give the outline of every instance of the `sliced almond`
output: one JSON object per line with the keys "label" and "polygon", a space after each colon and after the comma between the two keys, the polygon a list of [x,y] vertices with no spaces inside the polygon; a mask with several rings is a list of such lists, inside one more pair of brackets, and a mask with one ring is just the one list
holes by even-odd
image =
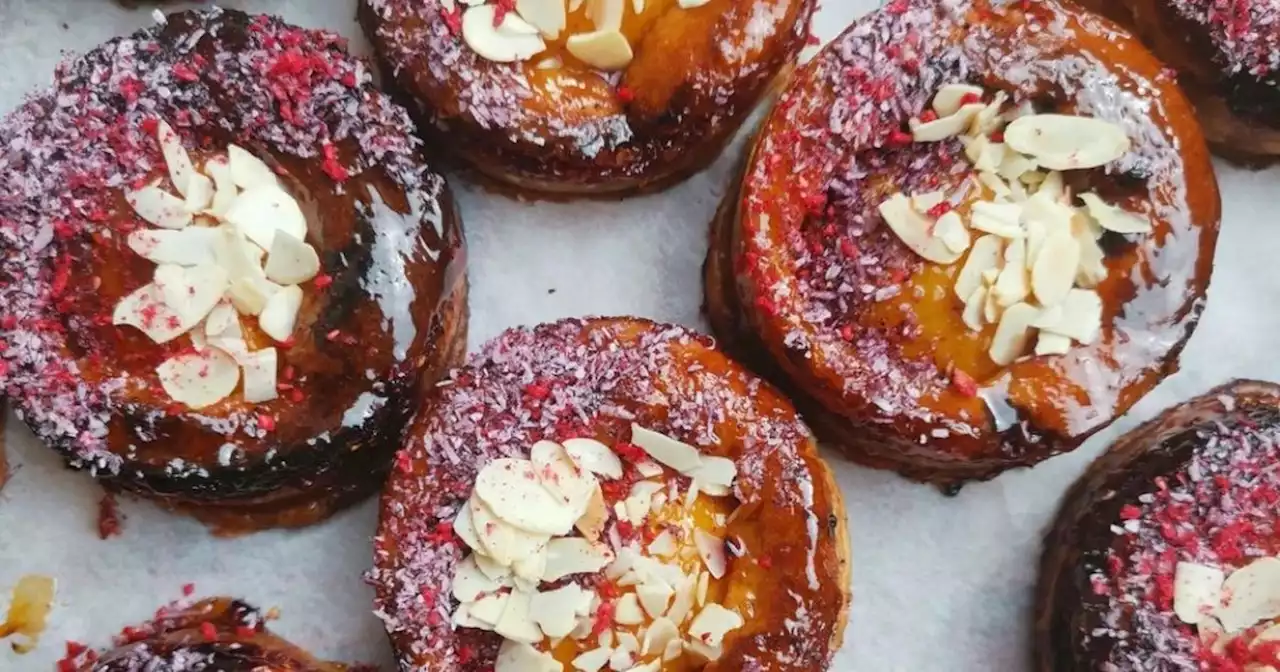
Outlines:
{"label": "sliced almond", "polygon": [[236,227],[243,235],[263,249],[272,250],[276,232],[282,231],[300,240],[305,238],[307,227],[305,217],[295,199],[282,189],[274,187],[260,187],[243,192],[234,202],[224,216],[225,220]]}
{"label": "sliced almond", "polygon": [[202,173],[194,172],[188,179],[188,187],[184,204],[185,209],[194,215],[205,210],[211,203],[214,193],[213,181]]}
{"label": "sliced almond", "polygon": [[1097,293],[1090,290],[1072,288],[1061,303],[1062,311],[1061,318],[1058,322],[1041,327],[1043,330],[1069,337],[1083,344],[1092,344],[1097,338],[1101,329],[1102,303]]}
{"label": "sliced almond", "polygon": [[982,331],[984,323],[984,309],[988,292],[987,288],[980,286],[971,293],[966,302],[962,315],[962,319],[968,328],[974,331]]}
{"label": "sliced almond", "polygon": [[167,229],[181,229],[190,225],[193,219],[191,213],[187,211],[185,201],[154,185],[125,194],[126,201],[139,217],[156,226]]}
{"label": "sliced almond", "polygon": [[536,623],[546,636],[551,638],[566,637],[577,624],[577,614],[590,603],[592,595],[580,586],[572,583],[554,590],[538,592],[531,598],[531,612]]}
{"label": "sliced almond", "polygon": [[[531,609],[532,595],[524,591],[516,590],[511,593],[501,617],[495,625],[494,631],[511,641],[527,644],[533,644],[543,639],[543,634],[532,617]],[[557,663],[556,671],[561,669]]]}
{"label": "sliced almond", "polygon": [[530,461],[542,485],[565,506],[569,507],[578,515],[585,511],[597,482],[591,474],[579,471],[560,444],[552,441],[539,441],[531,448]]}
{"label": "sliced almond", "polygon": [[912,206],[918,213],[926,213],[934,207],[942,203],[946,198],[946,193],[939,190],[937,191],[927,192],[916,194],[911,197]]}
{"label": "sliced almond", "polygon": [[1084,202],[1091,217],[1104,229],[1123,234],[1141,234],[1150,233],[1153,229],[1151,220],[1147,217],[1131,213],[1107,203],[1094,193],[1083,193],[1078,196]]}
{"label": "sliced almond", "polygon": [[525,590],[535,591],[545,572],[549,554],[547,545],[542,545],[534,552],[515,559],[511,565],[513,577],[517,586],[523,586]]}
{"label": "sliced almond", "polygon": [[971,239],[970,234],[958,212],[950,211],[943,215],[935,222],[934,235],[943,241],[950,251],[957,253],[962,253],[970,247]]}
{"label": "sliced almond", "polygon": [[237,360],[241,366],[243,374],[243,395],[246,402],[253,403],[260,403],[272,400],[278,397],[277,386],[278,354],[276,348],[265,348],[248,353],[248,357],[242,357]]}
{"label": "sliced almond", "polygon": [[597,31],[620,31],[624,16],[625,4],[624,0],[587,0],[587,16],[593,23]]}
{"label": "sliced almond", "polygon": [[1224,603],[1214,613],[1227,633],[1234,633],[1262,621],[1280,616],[1280,559],[1272,557],[1261,557],[1228,575],[1223,584]]}
{"label": "sliced almond", "polygon": [[987,135],[997,130],[1002,123],[1001,114],[1002,109],[1009,96],[1003,91],[997,91],[991,102],[975,115],[969,129],[970,135]]}
{"label": "sliced almond", "polygon": [[290,339],[295,327],[298,314],[303,298],[303,291],[298,286],[289,286],[281,289],[268,297],[265,302],[258,318],[259,326],[263,332],[278,342],[285,342]]}
{"label": "sliced almond", "polygon": [[633,654],[625,649],[617,648],[609,660],[609,668],[615,672],[628,672],[635,662]]}
{"label": "sliced almond", "polygon": [[228,274],[221,266],[214,264],[204,264],[188,267],[166,264],[161,264],[156,267],[153,283],[160,289],[165,302],[179,318],[183,326],[188,330],[204,319],[217,306],[228,287]]}
{"label": "sliced almond", "polygon": [[1027,272],[1023,263],[1006,263],[989,292],[989,296],[994,298],[1000,308],[1004,309],[1021,302],[1029,295],[1030,291]]}
{"label": "sliced almond", "polygon": [[705,572],[699,575],[697,587],[696,598],[697,605],[700,607],[704,606],[707,602],[707,597],[709,586],[710,574]]}
{"label": "sliced almond", "polygon": [[1061,355],[1066,354],[1070,351],[1072,344],[1071,338],[1047,332],[1043,332],[1038,335],[1034,352],[1034,354],[1038,356]]}
{"label": "sliced almond", "polygon": [[645,619],[645,615],[641,608],[637,595],[634,593],[625,593],[616,603],[614,615],[615,620],[618,624],[625,625],[637,625],[643,623]]}
{"label": "sliced almond", "polygon": [[550,583],[574,574],[590,574],[600,571],[614,560],[615,556],[607,544],[593,543],[578,537],[552,538],[547,545],[547,560],[541,580]]}
{"label": "sliced almond", "polygon": [[1031,273],[1031,286],[1035,296],[1042,306],[1053,306],[1063,301],[1074,284],[1080,260],[1080,246],[1068,230],[1058,230],[1047,237],[1044,241],[1043,246],[1035,260]]}
{"label": "sliced almond", "polygon": [[657,432],[645,428],[633,422],[631,442],[643,450],[656,461],[682,473],[698,468],[702,462],[698,450],[694,447]]}
{"label": "sliced almond", "polygon": [[608,662],[613,653],[613,649],[609,647],[600,647],[581,654],[572,660],[572,667],[579,672],[599,672]]}
{"label": "sliced almond", "polygon": [[608,446],[594,439],[580,438],[574,438],[563,441],[564,450],[579,468],[610,479],[617,479],[623,476],[623,466],[620,459]]}
{"label": "sliced almond", "polygon": [[598,482],[590,495],[583,513],[575,523],[575,528],[588,540],[593,542],[599,540],[603,532],[609,516],[609,511]]}
{"label": "sliced almond", "polygon": [[929,122],[920,122],[913,119],[909,124],[914,142],[936,142],[946,140],[964,133],[969,127],[975,116],[985,108],[984,104],[970,104],[962,106],[954,115],[942,117]]}
{"label": "sliced almond", "polygon": [[700,556],[707,569],[714,578],[718,579],[723,577],[727,570],[727,560],[724,547],[724,540],[720,538],[707,533],[699,528],[694,530],[694,540]]}
{"label": "sliced almond", "polygon": [[1105,261],[1105,254],[1093,236],[1085,232],[1079,232],[1075,236],[1080,252],[1080,260],[1075,282],[1079,286],[1083,288],[1094,288],[1101,284],[1108,274],[1108,270]]}
{"label": "sliced almond", "polygon": [[1012,192],[1009,186],[1005,181],[992,171],[984,171],[978,171],[978,180],[980,184],[990,191],[998,199],[1006,199],[1012,197]]}
{"label": "sliced almond", "polygon": [[967,300],[982,284],[982,274],[989,269],[999,269],[1002,263],[1002,258],[1004,243],[1000,237],[993,235],[985,235],[975,241],[963,266],[956,278],[955,287],[956,294],[963,300]]}
{"label": "sliced almond", "polygon": [[500,520],[528,532],[552,535],[565,535],[572,529],[578,516],[576,511],[559,500],[543,487],[533,464],[528,460],[501,458],[490,462],[481,469],[476,479],[474,495],[483,501]]}
{"label": "sliced almond", "polygon": [[1210,617],[1213,612],[1219,608],[1225,576],[1220,568],[1188,562],[1178,562],[1175,568],[1173,602],[1174,612],[1184,623],[1196,624]]}
{"label": "sliced almond", "polygon": [[985,91],[982,87],[959,83],[953,83],[942,86],[935,95],[932,104],[932,109],[941,117],[947,117],[956,113],[961,107],[966,97],[975,96],[980,98],[985,95]]}
{"label": "sliced almond", "polygon": [[278,231],[273,238],[265,267],[265,273],[268,279],[283,285],[295,285],[311,280],[320,272],[320,262],[316,250],[310,245],[288,232]]}
{"label": "sliced almond", "polygon": [[691,478],[698,481],[704,486],[716,486],[724,488],[731,488],[737,474],[737,468],[734,461],[727,458],[715,456],[702,456],[699,467],[683,472]]}
{"label": "sliced almond", "polygon": [[453,521],[453,531],[463,540],[467,547],[476,552],[481,553],[485,552],[485,548],[481,543],[473,523],[470,506],[465,505],[460,507]]}
{"label": "sliced almond", "polygon": [[570,36],[565,44],[566,49],[575,57],[592,67],[608,72],[621,70],[631,63],[634,56],[631,46],[623,34],[615,30],[604,30],[588,33],[583,33]]}
{"label": "sliced almond", "polygon": [[701,7],[709,3],[712,0],[678,0],[677,4],[682,9],[691,9]]}
{"label": "sliced almond", "polygon": [[1008,366],[1025,354],[1031,334],[1031,324],[1039,314],[1039,310],[1027,303],[1019,303],[1007,308],[1001,317],[989,350],[989,355],[994,362],[1001,366]]}
{"label": "sliced almond", "polygon": [[205,227],[188,227],[178,230],[152,229],[137,229],[129,233],[127,243],[132,250],[141,256],[158,264],[173,264],[183,266],[191,266],[216,263],[215,248],[216,230]]}
{"label": "sliced almond", "polygon": [[641,481],[634,484],[628,496],[623,503],[627,511],[626,519],[635,524],[641,524],[647,517],[650,512],[653,496],[664,487],[663,484],[650,481]]}
{"label": "sliced almond", "polygon": [[503,580],[495,580],[485,574],[478,566],[474,556],[469,556],[457,565],[452,581],[451,592],[455,599],[462,603],[472,603],[480,599],[486,594],[493,593],[510,584]]}
{"label": "sliced almond", "polygon": [[659,654],[665,650],[669,642],[680,638],[680,631],[676,624],[666,617],[656,617],[654,621],[646,631],[640,649],[642,655],[647,656]]}
{"label": "sliced almond", "polygon": [[490,61],[508,63],[529,59],[546,49],[546,45],[537,28],[531,25],[515,13],[507,13],[501,24],[495,27],[497,5],[485,4],[470,7],[463,15],[462,26],[463,39],[474,52]]}
{"label": "sliced almond", "polygon": [[232,174],[228,157],[213,157],[205,163],[204,170],[213,180],[214,192],[207,211],[216,216],[224,215],[236,197],[238,193]]}
{"label": "sliced almond", "polygon": [[663,652],[662,657],[662,662],[669,662],[678,658],[682,655],[684,648],[684,643],[681,639],[677,638],[668,642]]}
{"label": "sliced almond", "polygon": [[565,0],[516,0],[516,10],[522,19],[538,29],[546,39],[557,39],[566,26],[567,16],[565,5]]}
{"label": "sliced almond", "polygon": [[168,359],[157,368],[157,374],[164,390],[173,400],[195,409],[201,409],[217,403],[231,394],[239,382],[240,370],[234,359],[219,350],[211,348],[199,353],[185,353]]}
{"label": "sliced almond", "polygon": [[914,252],[929,261],[941,264],[952,264],[962,255],[950,249],[945,242],[931,233],[932,223],[915,211],[907,197],[902,194],[896,194],[879,205],[879,210],[886,223],[904,244]]}
{"label": "sliced almond", "polygon": [[163,120],[159,120],[156,129],[156,135],[166,162],[170,179],[177,191],[184,196],[188,195],[190,181],[196,173],[188,153],[182,143],[180,138],[168,123]]}
{"label": "sliced almond", "polygon": [[[968,140],[965,145],[966,156],[973,164],[976,171],[994,174],[1003,160],[1006,153],[1004,144],[991,142],[984,134]],[[1002,188],[1007,189],[1007,185],[1000,184]]]}
{"label": "sliced almond", "polygon": [[547,535],[528,532],[515,527],[499,519],[480,498],[473,495],[469,502],[471,516],[477,536],[487,555],[500,565],[510,566],[517,560],[537,553],[549,540]]}
{"label": "sliced almond", "polygon": [[651,459],[645,458],[633,464],[640,475],[645,478],[656,478],[662,476],[663,472],[663,467]]}
{"label": "sliced almond", "polygon": [[671,607],[667,613],[667,617],[677,625],[681,625],[689,615],[695,603],[698,581],[698,575],[690,575],[681,579],[674,587],[674,599]]}
{"label": "sliced almond", "polygon": [[[278,187],[279,182],[275,174],[264,162],[242,147],[232,144],[227,147],[228,172],[233,184],[243,190],[249,190],[261,187]],[[216,181],[219,175],[211,169],[210,174]]]}
{"label": "sliced almond", "polygon": [[652,618],[660,618],[666,614],[673,595],[673,588],[664,584],[650,584],[639,585],[636,590],[637,598],[644,610]]}
{"label": "sliced almond", "polygon": [[260,281],[242,277],[232,280],[229,286],[227,295],[238,312],[247,315],[258,315],[263,312],[269,299],[274,293],[273,288],[278,287],[264,279]]}
{"label": "sliced almond", "polygon": [[669,557],[675,554],[677,550],[677,546],[674,538],[669,531],[664,530],[648,545],[647,550],[650,555],[656,557]]}
{"label": "sliced almond", "polygon": [[494,668],[494,672],[563,672],[563,666],[551,654],[540,651],[534,648],[528,643],[516,641],[503,641]]}
{"label": "sliced almond", "polygon": [[1016,239],[1025,237],[1025,232],[1020,223],[1023,209],[1022,205],[1014,203],[997,203],[985,201],[980,201],[973,204],[971,211],[970,226],[975,229],[1007,239]]}
{"label": "sliced almond", "polygon": [[1130,141],[1122,127],[1100,119],[1059,114],[1036,114],[1022,117],[1010,123],[1005,129],[1005,142],[1016,151],[1034,158],[1040,165],[1053,170],[1087,169],[1102,166],[1123,157],[1129,151]]}
{"label": "sliced almond", "polygon": [[737,612],[716,604],[708,604],[699,613],[690,624],[689,631],[690,638],[713,648],[721,646],[726,634],[743,626],[744,622],[741,616]]}

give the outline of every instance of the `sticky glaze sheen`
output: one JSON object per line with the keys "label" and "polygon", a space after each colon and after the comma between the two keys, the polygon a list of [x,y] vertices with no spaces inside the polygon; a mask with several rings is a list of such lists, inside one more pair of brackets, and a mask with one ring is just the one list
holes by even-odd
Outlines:
{"label": "sticky glaze sheen", "polygon": [[[743,557],[730,560],[730,593],[752,605],[740,607],[747,624],[726,640],[724,656],[705,670],[825,670],[841,640],[848,600],[848,542],[840,496],[830,472],[818,456],[812,436],[783,397],[710,347],[709,340],[680,328],[640,320],[595,318],[513,330],[490,342],[437,388],[430,411],[418,416],[384,493],[373,570],[377,609],[395,646],[402,670],[469,672],[491,669],[501,638],[491,633],[452,626],[451,580],[466,548],[448,526],[468,498],[482,464],[500,457],[524,457],[537,440],[591,436],[611,445],[629,437],[633,421],[737,462],[735,496],[741,506],[726,534],[747,550]],[[759,557],[771,557],[770,570],[757,563]]]}
{"label": "sticky glaze sheen", "polygon": [[[1200,315],[1221,211],[1215,178],[1190,108],[1160,64],[1134,40],[1100,18],[1050,2],[1018,2],[897,0],[859,21],[804,69],[770,115],[745,170],[742,192],[721,209],[708,263],[708,302],[717,332],[730,341],[751,341],[745,348],[810,407],[817,427],[865,461],[919,478],[947,483],[986,477],[1070,449],[1128,409],[1149,387],[1176,367],[1176,356]],[[1061,357],[1025,359],[1002,371],[986,360],[949,361],[945,353],[957,350],[986,352],[960,322],[960,301],[923,302],[913,285],[932,271],[884,226],[875,208],[892,189],[912,193],[956,185],[968,170],[958,141],[891,148],[890,135],[925,108],[940,85],[967,80],[1053,110],[1102,118],[1123,126],[1134,145],[1123,159],[1086,177],[1088,184],[1128,208],[1151,212],[1157,231],[1141,239],[1108,241],[1110,278],[1098,289],[1104,300],[1104,330],[1099,342]],[[972,372],[992,402],[1016,408],[1017,420],[1007,431],[997,431],[982,398],[966,396],[951,384],[953,365]],[[815,209],[828,217],[829,227],[813,226]],[[931,334],[922,324],[947,325]]]}
{"label": "sticky glaze sheen", "polygon": [[[370,74],[336,34],[299,29],[275,19],[215,9],[169,15],[166,23],[110,42],[60,65],[53,88],[32,96],[0,125],[0,230],[4,251],[0,295],[0,338],[5,343],[0,383],[23,419],[75,467],[88,468],[109,484],[159,498],[177,508],[224,505],[229,528],[305,524],[370,490],[386,465],[421,377],[436,378],[464,346],[465,316],[462,240],[452,200],[442,178],[427,167],[406,113],[372,88]],[[136,330],[111,325],[111,313],[118,300],[149,281],[155,266],[126,247],[127,231],[143,225],[123,200],[125,190],[166,173],[150,124],[161,117],[170,123],[196,157],[236,142],[265,159],[300,203],[329,285],[306,284],[293,346],[280,349],[281,398],[262,404],[246,404],[238,394],[198,412],[169,403],[154,371],[158,364],[188,343],[185,337],[168,346],[157,346]],[[365,413],[357,408],[364,393],[396,400]],[[357,427],[342,426],[353,413],[365,420]]]}

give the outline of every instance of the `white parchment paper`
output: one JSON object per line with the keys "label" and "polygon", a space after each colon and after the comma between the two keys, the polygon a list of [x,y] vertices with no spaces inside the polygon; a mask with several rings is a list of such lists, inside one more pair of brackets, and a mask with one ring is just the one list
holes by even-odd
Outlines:
{"label": "white parchment paper", "polygon": [[[839,671],[1014,671],[1027,669],[1030,608],[1041,535],[1066,487],[1112,438],[1169,405],[1237,376],[1280,380],[1280,361],[1274,344],[1280,331],[1280,230],[1275,203],[1280,171],[1247,172],[1220,165],[1225,220],[1208,309],[1183,358],[1183,368],[1116,425],[1076,453],[989,483],[968,486],[954,499],[888,474],[850,466],[831,453],[849,507],[854,559],[854,607],[845,646],[832,668]],[[0,494],[0,592],[26,573],[48,573],[58,580],[57,604],[41,647],[24,657],[0,649],[0,671],[50,671],[69,638],[102,647],[121,626],[147,619],[159,605],[179,596],[183,584],[195,583],[198,595],[233,594],[282,612],[275,629],[323,657],[391,666],[391,654],[360,575],[369,566],[376,513],[371,501],[317,527],[298,532],[270,532],[233,540],[213,539],[193,521],[164,514],[146,503],[123,500],[124,535],[102,542],[96,536],[96,505],[102,493],[85,474],[69,472],[16,421],[6,432],[14,478]],[[473,348],[510,326],[586,314],[629,314],[706,328],[699,314],[706,227],[738,154],[737,147],[707,171],[668,193],[617,203],[527,205],[490,195],[455,179],[469,241]],[[63,50],[82,50],[152,22],[150,10],[125,10],[108,0],[0,0],[0,113],[16,106],[25,93],[46,85]],[[332,29],[349,36],[359,54],[368,50],[354,21],[354,0],[222,0],[225,7],[277,13],[298,24]],[[878,3],[874,0],[826,0],[814,29],[827,40]]]}

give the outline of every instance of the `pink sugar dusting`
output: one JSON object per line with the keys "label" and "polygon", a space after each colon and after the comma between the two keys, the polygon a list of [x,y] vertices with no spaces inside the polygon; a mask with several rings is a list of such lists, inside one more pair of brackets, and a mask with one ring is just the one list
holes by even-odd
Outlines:
{"label": "pink sugar dusting", "polygon": [[794,451],[810,434],[791,412],[771,410],[763,415],[754,402],[761,382],[734,366],[727,374],[703,369],[677,352],[705,353],[709,341],[680,327],[647,324],[638,336],[631,327],[593,325],[590,321],[571,320],[530,329],[511,330],[488,344],[440,386],[432,408],[412,429],[403,455],[408,455],[409,467],[395,472],[386,490],[370,580],[377,588],[376,611],[393,637],[403,669],[446,669],[482,670],[493,663],[499,639],[489,633],[451,627],[450,616],[457,605],[450,595],[452,575],[467,549],[455,536],[440,531],[466,501],[480,467],[489,460],[505,456],[525,457],[536,440],[599,436],[625,457],[632,420],[702,448],[706,452],[724,454],[718,426],[739,433],[737,496],[765,486],[765,461],[781,462],[781,472],[769,476],[776,495],[765,505],[789,510],[809,536],[789,542],[808,546],[809,565],[777,580],[783,586],[769,598],[791,606],[770,606],[793,616],[787,620],[788,632],[757,635],[751,644],[800,669],[817,669],[829,660],[828,646],[834,624],[810,617],[819,610],[808,600],[822,587],[823,569],[813,567],[816,540],[829,525],[813,513],[814,483],[809,467]]}
{"label": "pink sugar dusting", "polygon": [[[402,188],[415,212],[439,211],[436,201],[443,182],[422,164],[407,114],[374,89],[366,66],[346,53],[344,39],[331,32],[299,29],[267,16],[252,17],[216,8],[170,15],[165,23],[114,40],[59,65],[52,88],[35,94],[0,123],[0,339],[8,345],[0,355],[0,388],[39,437],[59,448],[74,465],[116,474],[133,456],[110,453],[106,441],[110,420],[123,410],[124,393],[146,388],[148,383],[111,370],[112,346],[76,337],[88,327],[111,323],[110,308],[98,315],[68,314],[67,274],[73,273],[67,243],[88,241],[89,247],[117,240],[141,223],[122,207],[124,192],[165,171],[155,134],[158,119],[169,121],[188,148],[220,148],[228,142],[321,163],[340,191],[347,176],[378,168]],[[253,417],[205,418],[220,434],[258,437],[263,433]],[[178,462],[170,471],[202,476],[203,468]],[[356,148],[343,156],[324,153],[340,141]],[[139,429],[138,444],[154,439]],[[165,409],[157,409],[152,419],[164,418]]]}
{"label": "pink sugar dusting", "polygon": [[[1182,561],[1223,568],[1227,574],[1257,558],[1280,555],[1280,532],[1276,524],[1280,502],[1280,428],[1269,420],[1263,427],[1244,417],[1198,426],[1189,440],[1195,445],[1192,457],[1171,473],[1143,477],[1142,488],[1125,491],[1131,501],[1119,509],[1119,517],[1111,525],[1111,549],[1085,555],[1085,567],[1094,588],[1095,599],[1086,602],[1084,645],[1093,650],[1109,650],[1108,662],[1119,670],[1199,670],[1213,672],[1238,672],[1250,660],[1246,647],[1238,646],[1218,655],[1207,649],[1193,627],[1182,622],[1172,611],[1175,566]],[[1274,655],[1264,649],[1251,655]]]}

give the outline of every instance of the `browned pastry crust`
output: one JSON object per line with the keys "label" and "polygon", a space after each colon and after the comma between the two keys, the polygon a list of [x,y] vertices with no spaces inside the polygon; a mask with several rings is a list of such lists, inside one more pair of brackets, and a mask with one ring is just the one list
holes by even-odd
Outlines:
{"label": "browned pastry crust", "polygon": [[1081,477],[1066,495],[1056,520],[1045,539],[1037,593],[1034,629],[1035,669],[1045,672],[1100,670],[1249,670],[1254,659],[1247,647],[1215,647],[1172,613],[1172,589],[1177,562],[1188,561],[1237,568],[1254,559],[1277,554],[1275,499],[1280,496],[1273,477],[1280,420],[1280,386],[1267,382],[1237,381],[1176,406],[1118,439]]}
{"label": "browned pastry crust", "polygon": [[[76,468],[92,469],[108,488],[134,492],[201,519],[223,534],[312,524],[379,489],[423,384],[431,384],[464,356],[467,318],[464,242],[453,198],[443,180],[427,163],[406,112],[373,88],[367,67],[346,52],[343,38],[229,10],[211,9],[170,14],[163,24],[108,42],[63,66],[52,89],[34,97],[0,123],[0,145],[26,149],[0,156],[0,223],[4,238],[0,285],[0,336],[8,345],[0,380],[19,416]],[[125,190],[168,178],[154,131],[159,120],[171,124],[196,161],[233,143],[262,158],[300,205],[307,222],[307,241],[320,253],[321,275],[306,283],[293,336],[278,344],[250,323],[244,330],[250,349],[279,345],[278,398],[249,404],[240,391],[199,411],[174,403],[158,381],[156,366],[194,344],[185,336],[162,346],[131,327],[111,324],[117,302],[150,281],[156,266],[126,245],[127,233],[143,225],[125,200]]]}
{"label": "browned pastry crust", "polygon": [[1075,0],[1078,4],[1108,17],[1134,31],[1157,56],[1177,71],[1180,84],[1195,104],[1206,139],[1216,153],[1237,162],[1253,165],[1272,164],[1280,153],[1280,7],[1274,0],[1237,0],[1222,2],[1215,0]]}
{"label": "browned pastry crust", "polygon": [[[358,17],[392,86],[402,94],[402,102],[414,112],[424,133],[487,182],[505,191],[544,198],[615,197],[659,190],[688,177],[713,161],[777,77],[792,67],[805,43],[816,0],[715,0],[694,9],[680,9],[673,0],[648,0],[639,19],[627,1],[624,29],[635,49],[635,58],[624,71],[607,77],[566,56],[563,67],[540,69],[533,62],[495,63],[476,55],[453,27],[458,15],[440,0],[361,0]],[[552,50],[534,58],[538,61],[563,52]],[[584,17],[570,17],[573,25],[587,21]]]}
{"label": "browned pastry crust", "polygon": [[[1035,463],[1073,448],[1121,414],[1172,370],[1203,306],[1220,216],[1220,202],[1210,160],[1189,105],[1155,59],[1132,38],[1088,13],[1052,2],[993,3],[982,0],[947,4],[915,0],[896,2],[862,19],[803,68],[769,116],[745,167],[742,187],[729,193],[714,219],[705,271],[706,310],[714,331],[729,350],[787,390],[820,436],[863,463],[948,487]],[[1098,289],[1103,302],[1103,332],[1097,342],[1059,357],[1030,357],[1001,369],[986,356],[994,328],[971,333],[961,320],[962,304],[951,297],[949,280],[958,267],[934,266],[913,253],[883,223],[875,208],[889,193],[949,189],[970,174],[955,167],[960,143],[898,145],[905,120],[920,114],[940,85],[965,80],[1008,93],[1014,102],[1032,99],[1041,111],[1084,112],[1139,127],[1131,153],[1109,169],[1090,171],[1074,190],[1095,189],[1140,211],[1150,202],[1157,233],[1135,241],[1119,235],[1102,240],[1110,276]],[[1129,101],[1106,108],[1102,100]],[[1001,409],[1000,425],[989,408]]]}
{"label": "browned pastry crust", "polygon": [[356,668],[344,664],[321,661],[294,645],[268,631],[263,617],[255,608],[233,598],[222,597],[203,600],[186,606],[172,606],[161,609],[155,620],[140,627],[126,629],[118,647],[99,656],[88,651],[69,658],[68,672],[139,672],[145,670],[171,670],[178,672],[202,670],[224,672],[356,672]]}
{"label": "browned pastry crust", "polygon": [[[384,494],[373,575],[378,611],[387,627],[402,668],[429,671],[473,671],[491,669],[501,638],[490,632],[452,626],[450,616],[457,604],[451,594],[452,577],[466,547],[448,531],[458,506],[466,503],[481,465],[496,457],[524,455],[537,440],[594,437],[612,447],[629,441],[632,421],[698,446],[702,452],[731,458],[737,463],[736,510],[729,517],[725,537],[742,550],[729,560],[725,605],[744,614],[745,626],[726,638],[721,659],[705,664],[688,654],[663,665],[663,670],[825,670],[842,640],[850,598],[849,541],[843,502],[831,471],[818,454],[814,440],[784,397],[713,348],[710,340],[679,328],[631,318],[590,318],[509,331],[487,345],[437,390],[430,409],[419,415]],[[576,579],[592,590],[604,575],[583,575]]]}

